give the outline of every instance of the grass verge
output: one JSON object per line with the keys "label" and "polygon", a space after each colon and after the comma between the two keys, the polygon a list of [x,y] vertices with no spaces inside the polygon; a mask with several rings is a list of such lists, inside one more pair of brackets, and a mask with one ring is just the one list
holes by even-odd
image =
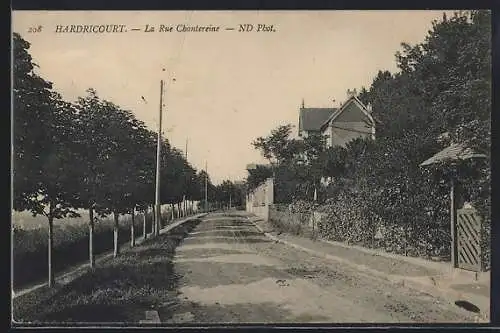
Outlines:
{"label": "grass verge", "polygon": [[122,252],[118,258],[98,264],[97,267],[65,285],[57,285],[51,289],[45,287],[13,300],[13,318],[17,324],[54,324],[67,322],[74,323],[137,323],[144,318],[145,310],[159,310],[163,313],[168,315],[169,309],[175,306],[178,276],[175,274],[172,261],[176,248],[188,234],[201,221],[197,219],[185,223],[166,234],[147,240],[139,246]]}

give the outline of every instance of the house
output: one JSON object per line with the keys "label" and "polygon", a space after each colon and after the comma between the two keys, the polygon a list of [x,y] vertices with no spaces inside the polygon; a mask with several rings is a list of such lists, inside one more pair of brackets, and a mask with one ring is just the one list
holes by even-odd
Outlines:
{"label": "house", "polygon": [[[348,142],[358,138],[368,138],[375,139],[375,121],[371,114],[372,110],[370,105],[367,106],[362,103],[357,96],[356,90],[351,91],[347,90],[347,100],[337,108],[305,108],[303,101],[299,116],[299,137],[304,138],[313,133],[321,133],[325,137],[327,147],[331,147],[338,146],[345,147]],[[331,182],[332,177],[321,178],[322,185],[325,186]]]}
{"label": "house", "polygon": [[305,108],[303,101],[299,113],[299,126],[298,133],[299,137],[304,138],[313,133],[319,133],[323,124],[338,110],[335,108]]}
{"label": "house", "polygon": [[375,122],[371,114],[371,106],[365,106],[358,98],[355,91],[353,92],[348,91],[348,98],[335,113],[330,116],[322,125],[320,130],[326,137],[327,146],[344,146],[349,142],[358,138],[368,138],[375,139]]}
{"label": "house", "polygon": [[322,133],[326,138],[327,147],[338,146],[345,146],[348,142],[361,137],[367,137],[375,139],[375,122],[371,114],[371,107],[363,104],[356,95],[356,90],[352,91],[348,90],[348,99],[338,108],[305,108],[303,103],[300,110],[299,117],[299,137],[305,138],[312,133]]}

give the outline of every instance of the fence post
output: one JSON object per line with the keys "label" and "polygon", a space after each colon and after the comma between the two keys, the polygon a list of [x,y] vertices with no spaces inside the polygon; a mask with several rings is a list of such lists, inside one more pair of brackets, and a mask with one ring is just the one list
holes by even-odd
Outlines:
{"label": "fence post", "polygon": [[144,210],[143,219],[143,237],[145,241],[147,238],[147,208]]}
{"label": "fence post", "polygon": [[265,199],[266,209],[265,214],[266,212],[266,221],[269,221],[270,217],[270,206],[274,204],[274,179],[272,178],[268,178],[266,184]]}
{"label": "fence post", "polygon": [[451,179],[450,194],[450,219],[451,247],[451,260],[452,268],[457,268],[457,263],[456,230],[456,198],[455,187],[456,189],[455,182],[453,175]]}

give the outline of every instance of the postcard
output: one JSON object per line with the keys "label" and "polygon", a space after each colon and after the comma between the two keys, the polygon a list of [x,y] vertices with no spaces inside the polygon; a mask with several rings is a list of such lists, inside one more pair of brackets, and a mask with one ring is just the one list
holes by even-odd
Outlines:
{"label": "postcard", "polygon": [[491,11],[411,10],[227,11],[13,11],[12,16],[12,324],[18,326],[104,326],[149,327],[258,324],[279,325],[337,324],[396,325],[490,322],[490,230]]}

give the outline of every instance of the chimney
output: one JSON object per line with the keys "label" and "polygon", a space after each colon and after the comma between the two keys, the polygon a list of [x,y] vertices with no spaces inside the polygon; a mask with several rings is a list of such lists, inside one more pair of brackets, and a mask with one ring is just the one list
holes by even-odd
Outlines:
{"label": "chimney", "polygon": [[357,96],[357,93],[356,89],[352,90],[348,89],[347,92],[347,96],[348,100],[349,98]]}

